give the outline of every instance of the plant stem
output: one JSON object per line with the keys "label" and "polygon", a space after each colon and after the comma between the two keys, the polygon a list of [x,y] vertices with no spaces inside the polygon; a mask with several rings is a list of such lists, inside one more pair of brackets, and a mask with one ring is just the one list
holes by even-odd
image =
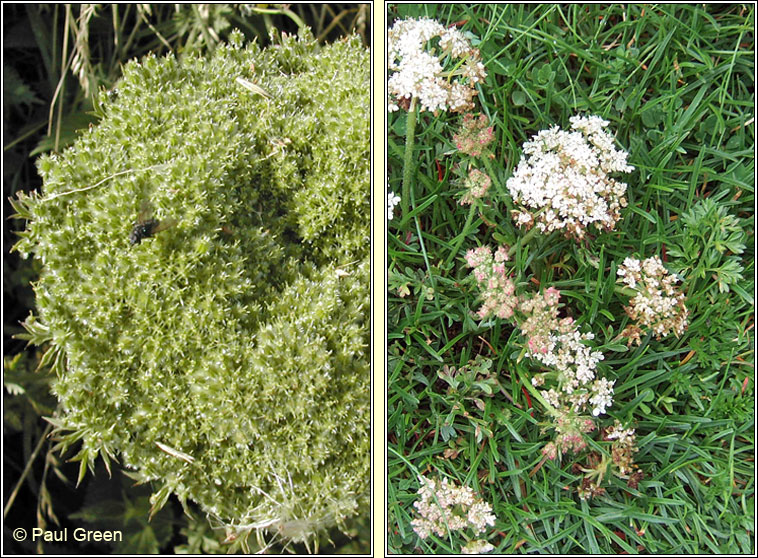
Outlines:
{"label": "plant stem", "polygon": [[472,203],[469,210],[468,214],[467,219],[461,232],[458,236],[456,241],[447,259],[446,258],[446,263],[450,263],[455,257],[468,232],[468,230],[473,220],[474,215],[476,212],[477,203]]}
{"label": "plant stem", "polygon": [[509,217],[513,208],[513,204],[510,195],[505,191],[497,178],[496,174],[492,166],[491,160],[486,154],[483,158],[484,164],[488,175],[494,184],[496,189],[501,195],[509,211]]}
{"label": "plant stem", "polygon": [[413,154],[415,138],[415,130],[417,115],[417,100],[413,96],[408,112],[406,123],[406,141],[404,159],[403,176],[401,200],[402,218],[400,224],[400,228],[404,228],[408,221],[409,217],[411,184],[414,173]]}
{"label": "plant stem", "polygon": [[30,472],[33,464],[43,445],[47,441],[47,437],[52,430],[53,426],[52,424],[48,424],[41,436],[26,465],[11,494],[4,509],[3,517],[6,518],[15,500],[20,488]]}
{"label": "plant stem", "polygon": [[546,401],[539,391],[533,386],[531,382],[521,370],[517,368],[517,372],[522,384],[531,394],[535,399],[541,403],[545,410],[545,412],[556,418],[560,416],[560,413]]}

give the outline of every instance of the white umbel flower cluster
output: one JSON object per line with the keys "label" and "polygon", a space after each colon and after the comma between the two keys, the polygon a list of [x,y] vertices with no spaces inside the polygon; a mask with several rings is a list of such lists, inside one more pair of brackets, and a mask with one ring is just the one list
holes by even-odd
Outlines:
{"label": "white umbel flower cluster", "polygon": [[646,329],[650,329],[659,339],[673,332],[677,337],[683,334],[688,324],[688,311],[685,305],[685,295],[677,288],[678,276],[669,273],[658,256],[653,256],[642,261],[628,256],[616,272],[620,281],[638,293],[630,299],[631,305],[625,308],[626,312],[636,323],[626,328],[621,335],[629,339],[629,345],[633,340],[640,344],[640,334]]}
{"label": "white umbel flower cluster", "polygon": [[581,413],[589,406],[594,417],[605,413],[607,408],[612,404],[612,398],[614,381],[596,377],[597,364],[604,358],[602,352],[593,350],[582,342],[595,338],[591,332],[581,334],[575,327],[570,331],[563,333],[551,333],[544,351],[530,351],[529,356],[558,372],[558,389],[552,389],[547,391],[545,398],[552,406],[558,409],[569,407],[576,413]]}
{"label": "white umbel flower cluster", "polygon": [[[583,342],[592,340],[594,336],[591,332],[580,333],[577,323],[570,317],[559,319],[560,290],[550,287],[539,295],[521,295],[517,308],[520,317],[519,328],[527,339],[526,350],[527,355],[553,371],[549,374],[557,379],[557,386],[542,390],[545,400],[558,411],[579,414],[589,407],[594,417],[604,413],[612,403],[614,381],[596,377],[597,365],[604,357],[602,352],[593,350]],[[545,384],[545,375],[540,374],[532,377],[532,385],[542,388]]]}
{"label": "white umbel flower cluster", "polygon": [[[388,32],[388,68],[390,75],[388,81],[388,110],[392,112],[402,107],[407,110],[413,97],[418,99],[421,111],[463,111],[473,108],[473,98],[476,94],[475,85],[483,80],[486,74],[478,49],[474,48],[458,29],[445,27],[435,20],[427,18],[398,20]],[[438,49],[434,45],[434,38],[438,38]]]}
{"label": "white umbel flower cluster", "polygon": [[477,496],[473,490],[464,486],[457,486],[446,478],[440,481],[419,476],[419,482],[421,486],[418,492],[420,499],[413,504],[420,516],[411,521],[414,531],[423,539],[427,538],[432,532],[441,537],[446,537],[450,531],[456,531],[471,528],[476,534],[485,531],[488,525],[493,527],[495,520],[490,505]]}
{"label": "white umbel flower cluster", "polygon": [[515,202],[522,207],[512,213],[517,226],[537,226],[543,233],[561,229],[569,236],[579,239],[584,238],[586,226],[591,225],[611,231],[620,217],[620,210],[627,205],[625,196],[627,185],[611,177],[611,173],[629,173],[635,168],[627,164],[627,153],[614,147],[614,138],[604,130],[609,122],[597,116],[581,117],[576,115],[570,119],[573,131],[565,131],[557,126],[540,132],[522,146],[524,153],[513,175],[506,184]]}

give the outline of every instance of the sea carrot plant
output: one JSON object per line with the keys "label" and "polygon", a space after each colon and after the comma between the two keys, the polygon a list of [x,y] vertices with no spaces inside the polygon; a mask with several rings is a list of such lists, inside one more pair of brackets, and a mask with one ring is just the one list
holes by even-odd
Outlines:
{"label": "sea carrot plant", "polygon": [[[389,12],[388,202],[393,203],[388,223],[388,551],[403,553],[678,553],[753,552],[754,451],[753,418],[753,252],[748,225],[753,218],[753,7],[743,6],[390,5]],[[462,105],[430,93],[441,83],[469,88]],[[486,521],[471,521],[455,505],[463,497],[486,510]]]}
{"label": "sea carrot plant", "polygon": [[51,387],[60,402],[52,418],[60,448],[82,464],[80,478],[101,459],[110,470],[123,467],[137,482],[151,485],[153,513],[174,494],[190,514],[198,511],[216,527],[225,526],[231,547],[247,548],[250,534],[262,550],[272,541],[313,543],[321,532],[367,512],[370,482],[369,273],[369,53],[355,37],[322,47],[305,29],[300,37],[282,36],[271,47],[243,46],[239,32],[209,57],[149,57],[128,64],[118,85],[99,96],[99,122],[63,152],[41,157],[37,166],[44,181],[41,195],[20,196],[12,203],[27,225],[15,249],[40,261],[43,270],[35,287],[37,311],[25,321],[28,340],[48,346],[44,359],[57,373]]}

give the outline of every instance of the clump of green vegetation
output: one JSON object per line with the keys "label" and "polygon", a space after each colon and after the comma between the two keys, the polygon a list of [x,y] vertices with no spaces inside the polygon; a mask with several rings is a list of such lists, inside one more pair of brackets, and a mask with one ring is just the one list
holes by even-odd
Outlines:
{"label": "clump of green vegetation", "polygon": [[680,231],[668,252],[677,260],[675,268],[681,273],[689,273],[694,280],[702,279],[708,285],[707,290],[711,302],[716,291],[720,293],[729,292],[731,286],[737,288],[737,292],[746,299],[750,298],[739,286],[743,269],[738,256],[744,252],[746,236],[745,230],[738,219],[730,214],[726,205],[721,205],[711,197],[698,202],[681,215]]}
{"label": "clump of green vegetation", "polygon": [[250,533],[274,532],[286,541],[312,541],[315,534],[361,512],[369,502],[370,445],[369,306],[370,164],[369,54],[356,38],[321,47],[306,30],[298,38],[286,36],[264,50],[254,44],[242,47],[239,33],[210,57],[149,57],[127,65],[117,86],[99,97],[100,122],[60,155],[43,156],[37,165],[44,182],[43,194],[13,200],[18,216],[29,221],[16,247],[25,257],[32,253],[44,265],[36,291],[37,315],[26,320],[29,341],[50,344],[45,359],[57,372],[52,387],[61,404],[54,420],[62,450],[77,444],[82,476],[100,456],[107,464],[118,459],[139,483],[152,483],[154,512],[174,493],[183,504],[191,500],[242,544]]}

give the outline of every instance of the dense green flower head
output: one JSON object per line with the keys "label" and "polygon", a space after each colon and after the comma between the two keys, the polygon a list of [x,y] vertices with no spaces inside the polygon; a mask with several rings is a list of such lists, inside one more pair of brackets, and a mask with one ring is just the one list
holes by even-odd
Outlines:
{"label": "dense green flower head", "polygon": [[264,50],[254,44],[243,48],[238,35],[210,57],[149,58],[127,65],[117,87],[99,98],[101,120],[64,153],[39,159],[44,193],[14,201],[19,214],[29,221],[16,248],[24,255],[33,253],[44,265],[36,288],[38,317],[28,320],[29,329],[50,342],[59,364],[53,389],[60,400],[59,435],[66,446],[82,441],[78,458],[90,468],[96,457],[119,460],[137,480],[154,484],[156,507],[173,493],[238,531],[266,528],[292,540],[306,540],[317,531],[363,511],[369,502],[370,443],[369,296],[370,199],[370,72],[368,53],[356,38],[322,47],[305,31],[299,38],[285,37]]}

